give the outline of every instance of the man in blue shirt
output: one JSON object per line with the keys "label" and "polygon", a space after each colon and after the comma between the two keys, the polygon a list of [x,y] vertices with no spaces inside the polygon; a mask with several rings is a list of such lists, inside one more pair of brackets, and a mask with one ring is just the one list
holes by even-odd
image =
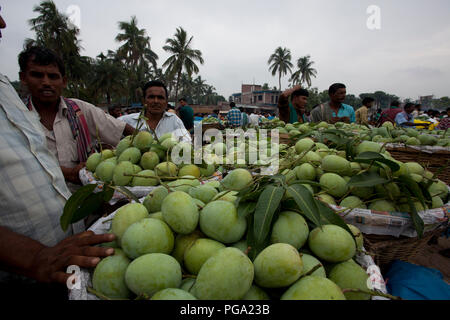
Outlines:
{"label": "man in blue shirt", "polygon": [[404,107],[404,111],[397,114],[395,118],[395,122],[398,126],[406,128],[409,127],[419,126],[426,127],[430,125],[428,124],[421,123],[419,124],[415,124],[414,122],[414,118],[413,114],[414,108],[415,105],[411,103],[407,103]]}
{"label": "man in blue shirt", "polygon": [[328,92],[329,93],[330,101],[326,103],[320,105],[315,108],[311,111],[311,121],[315,123],[324,121],[333,124],[339,122],[354,123],[356,119],[355,114],[354,108],[351,106],[343,103],[345,99],[346,95],[346,86],[340,83],[336,83],[331,85]]}

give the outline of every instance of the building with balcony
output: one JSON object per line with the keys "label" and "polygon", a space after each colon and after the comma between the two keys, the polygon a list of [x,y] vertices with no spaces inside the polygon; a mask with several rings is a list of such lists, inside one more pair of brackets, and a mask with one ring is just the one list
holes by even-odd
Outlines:
{"label": "building with balcony", "polygon": [[255,85],[243,84],[241,88],[241,92],[233,94],[230,98],[230,102],[235,102],[236,105],[245,109],[266,112],[277,112],[278,99],[281,92],[277,90],[264,90],[261,85]]}

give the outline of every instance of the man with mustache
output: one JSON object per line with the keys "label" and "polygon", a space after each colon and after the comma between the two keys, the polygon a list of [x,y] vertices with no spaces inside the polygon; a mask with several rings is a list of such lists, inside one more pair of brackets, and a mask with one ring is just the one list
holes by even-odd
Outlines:
{"label": "man with mustache", "polygon": [[[145,84],[143,89],[145,105],[145,113],[144,115],[147,119],[141,129],[154,133],[158,139],[167,133],[173,133],[173,136],[178,140],[191,143],[192,139],[190,134],[186,129],[181,119],[175,114],[167,111],[168,101],[168,92],[164,83],[155,79]],[[119,119],[134,127],[138,124],[140,112],[120,117]]]}
{"label": "man with mustache", "polygon": [[[81,100],[75,99],[67,99],[62,96],[62,91],[66,87],[68,79],[65,74],[65,68],[62,59],[54,52],[46,48],[34,46],[24,50],[19,56],[20,74],[20,80],[28,89],[31,94],[27,102],[28,109],[39,117],[47,138],[48,147],[58,159],[66,181],[70,183],[80,184],[79,171],[83,168],[88,157],[94,150],[98,134],[101,143],[113,146],[117,145],[123,135],[133,134],[134,128],[104,112],[99,108]],[[73,190],[76,186],[69,185]]]}
{"label": "man with mustache", "polygon": [[330,101],[322,104],[318,106],[311,111],[311,122],[318,123],[324,121],[333,124],[338,123],[336,122],[354,123],[356,119],[355,114],[354,108],[351,106],[343,103],[346,97],[346,86],[340,83],[336,83],[331,85],[328,91]]}

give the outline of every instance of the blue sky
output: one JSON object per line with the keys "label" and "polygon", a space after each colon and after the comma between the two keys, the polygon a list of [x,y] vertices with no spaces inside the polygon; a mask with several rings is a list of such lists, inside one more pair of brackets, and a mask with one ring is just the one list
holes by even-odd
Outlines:
{"label": "blue sky", "polygon": [[[205,62],[200,68],[200,75],[216,88],[218,93],[226,97],[240,90],[241,83],[267,84],[278,87],[278,78],[272,76],[268,69],[267,59],[278,46],[290,48],[294,63],[301,56],[310,55],[319,76],[313,79],[313,86],[325,91],[333,82],[344,82],[349,93],[357,94],[381,90],[407,98],[417,99],[420,95],[450,96],[450,0],[415,1],[353,0],[324,0],[308,1],[298,0],[260,1],[248,0],[242,1],[193,0],[189,1],[99,0],[95,1],[79,0],[55,0],[58,9],[64,13],[72,5],[78,6],[80,13],[82,54],[93,57],[110,49],[116,49],[119,45],[114,39],[118,32],[118,21],[129,21],[132,15],[136,15],[140,29],[144,27],[151,38],[151,47],[160,57],[158,64],[162,65],[168,56],[162,48],[166,39],[173,36],[177,27],[182,26],[189,34],[194,36],[193,46],[202,51]],[[32,8],[41,1],[27,0],[7,0],[1,2],[3,16],[7,23],[0,45],[0,71],[13,80],[18,80],[17,54],[21,51],[25,39],[33,36],[27,21],[36,16]],[[367,29],[367,21],[370,17],[366,10],[371,5],[376,5],[380,10],[380,30]],[[288,77],[284,77],[282,83],[283,90],[288,84]]]}

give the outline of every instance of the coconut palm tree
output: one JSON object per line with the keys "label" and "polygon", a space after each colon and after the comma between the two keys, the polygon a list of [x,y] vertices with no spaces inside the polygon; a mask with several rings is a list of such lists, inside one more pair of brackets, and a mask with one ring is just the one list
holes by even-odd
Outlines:
{"label": "coconut palm tree", "polygon": [[106,98],[107,105],[111,105],[112,101],[112,94],[114,93],[118,94],[126,92],[126,85],[125,87],[127,73],[126,72],[123,65],[119,62],[109,58],[101,53],[95,63],[94,68],[94,75],[91,81],[91,86],[94,91],[97,95],[101,95],[102,99]]}
{"label": "coconut palm tree", "polygon": [[206,94],[205,93],[208,88],[206,82],[206,80],[202,79],[201,76],[198,76],[198,77],[194,79],[194,94],[196,102],[197,103],[199,104],[201,100],[201,97]]}
{"label": "coconut palm tree", "polygon": [[300,57],[297,61],[297,66],[298,70],[292,74],[291,79],[293,85],[306,83],[310,88],[311,86],[311,77],[316,77],[317,73],[317,71],[311,66],[315,63],[314,62],[310,60],[310,55],[306,55],[308,56]]}
{"label": "coconut palm tree", "polygon": [[270,57],[268,61],[269,67],[269,71],[271,71],[274,77],[278,72],[279,80],[279,89],[281,92],[281,79],[282,75],[286,75],[288,72],[291,73],[291,69],[293,66],[290,59],[292,59],[290,50],[286,48],[278,47],[275,51]]}
{"label": "coconut palm tree", "polygon": [[176,102],[178,99],[178,91],[180,83],[181,74],[184,69],[189,77],[199,72],[199,69],[195,61],[198,61],[202,65],[204,62],[201,51],[191,48],[192,44],[193,36],[188,37],[187,32],[182,27],[178,27],[173,38],[166,39],[166,45],[162,48],[172,55],[164,62],[163,67],[167,67],[167,73],[172,79],[176,76],[175,99]]}
{"label": "coconut palm tree", "polygon": [[116,35],[116,42],[124,43],[117,49],[117,57],[122,60],[127,67],[129,71],[128,77],[129,81],[128,87],[130,96],[134,97],[137,88],[143,85],[148,78],[151,71],[151,67],[156,70],[158,55],[152,51],[150,44],[150,38],[147,34],[146,29],[138,29],[138,22],[136,17],[132,15],[130,22],[123,21],[119,22],[119,29],[123,32]]}
{"label": "coconut palm tree", "polygon": [[116,35],[116,42],[124,42],[117,51],[118,56],[125,60],[126,64],[135,68],[140,64],[150,63],[156,68],[157,61],[158,57],[156,53],[151,50],[150,39],[145,29],[139,29],[137,25],[137,18],[133,15],[130,22],[123,21],[119,22],[119,29],[123,32]]}

